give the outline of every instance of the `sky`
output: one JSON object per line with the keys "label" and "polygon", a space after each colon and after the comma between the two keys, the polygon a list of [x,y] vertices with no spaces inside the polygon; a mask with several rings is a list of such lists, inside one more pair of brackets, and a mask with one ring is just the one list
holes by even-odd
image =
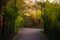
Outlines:
{"label": "sky", "polygon": [[[52,2],[54,0],[48,0],[48,1]],[[42,0],[36,0],[38,1],[44,1]],[[60,0],[56,0],[58,3]],[[31,0],[34,1],[35,1],[35,0]],[[47,0],[45,0],[43,0],[45,1]]]}
{"label": "sky", "polygon": [[60,0],[56,0],[59,1],[60,1]]}
{"label": "sky", "polygon": [[[36,0],[38,1],[43,2],[43,0]],[[35,0],[30,0],[34,2],[37,1]],[[54,0],[47,0],[51,2]],[[45,2],[47,1],[45,0],[44,0]]]}
{"label": "sky", "polygon": [[[26,0],[27,2],[32,1],[35,2],[36,0]],[[52,4],[53,0],[47,0],[52,3]],[[37,1],[43,2],[43,0],[37,0]],[[60,0],[56,0],[59,3]],[[46,0],[44,0],[46,2]],[[54,1],[55,1],[55,0]]]}

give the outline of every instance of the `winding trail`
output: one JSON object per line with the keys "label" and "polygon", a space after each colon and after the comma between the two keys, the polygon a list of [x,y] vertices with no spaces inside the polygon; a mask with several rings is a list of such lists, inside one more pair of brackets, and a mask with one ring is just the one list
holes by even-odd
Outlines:
{"label": "winding trail", "polygon": [[31,28],[22,28],[21,32],[20,32],[16,38],[13,40],[46,40],[46,37],[43,33],[39,32],[43,30],[44,29],[39,29]]}

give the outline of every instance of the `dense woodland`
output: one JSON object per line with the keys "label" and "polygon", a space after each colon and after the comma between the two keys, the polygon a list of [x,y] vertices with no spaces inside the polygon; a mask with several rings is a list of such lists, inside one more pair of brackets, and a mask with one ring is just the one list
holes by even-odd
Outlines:
{"label": "dense woodland", "polygon": [[[59,6],[60,3],[56,3],[56,1],[54,1],[51,3],[47,0],[46,2],[42,1],[44,2],[35,2],[34,4],[31,0],[29,3],[23,0],[2,0],[0,4],[0,33],[1,37],[0,35],[1,40],[6,38],[7,37],[12,34],[14,34],[18,32],[18,30],[21,30],[19,29],[24,27],[33,28],[41,28],[42,27],[43,28],[44,26],[44,32],[50,36],[52,35],[53,38],[55,35],[57,36],[57,34],[60,35],[57,33],[60,33],[60,4]],[[55,34],[55,33],[56,33],[56,34]]]}

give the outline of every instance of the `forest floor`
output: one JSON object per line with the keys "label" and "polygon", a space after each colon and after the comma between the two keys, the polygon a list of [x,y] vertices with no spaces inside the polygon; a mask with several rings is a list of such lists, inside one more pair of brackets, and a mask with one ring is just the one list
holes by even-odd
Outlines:
{"label": "forest floor", "polygon": [[22,28],[20,32],[12,39],[15,40],[48,40],[46,35],[43,33],[42,34],[43,29],[30,28]]}

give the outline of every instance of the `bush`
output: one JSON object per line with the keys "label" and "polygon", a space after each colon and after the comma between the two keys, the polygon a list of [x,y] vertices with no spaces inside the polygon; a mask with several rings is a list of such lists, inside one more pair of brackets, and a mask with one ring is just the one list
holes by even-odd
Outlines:
{"label": "bush", "polygon": [[[45,5],[47,7],[43,8],[44,10],[43,11],[44,13],[42,14],[42,17],[44,21],[44,28],[45,30],[44,30],[45,32],[48,36],[53,38],[53,37],[57,37],[56,35],[59,34],[57,33],[59,30],[57,29],[58,28],[58,25],[60,23],[60,20],[59,19],[60,19],[59,15],[60,16],[59,14],[60,14],[59,10],[60,10],[60,6],[58,4],[51,4],[51,3],[49,3]],[[54,38],[55,39],[55,38]]]}
{"label": "bush", "polygon": [[15,29],[17,29],[15,26],[15,22],[16,18],[18,15],[18,9],[14,3],[10,3],[8,1],[4,7],[3,5],[3,11],[4,15],[3,13],[4,17],[5,24],[2,30],[3,33],[2,33],[4,37],[5,37],[14,33]]}

